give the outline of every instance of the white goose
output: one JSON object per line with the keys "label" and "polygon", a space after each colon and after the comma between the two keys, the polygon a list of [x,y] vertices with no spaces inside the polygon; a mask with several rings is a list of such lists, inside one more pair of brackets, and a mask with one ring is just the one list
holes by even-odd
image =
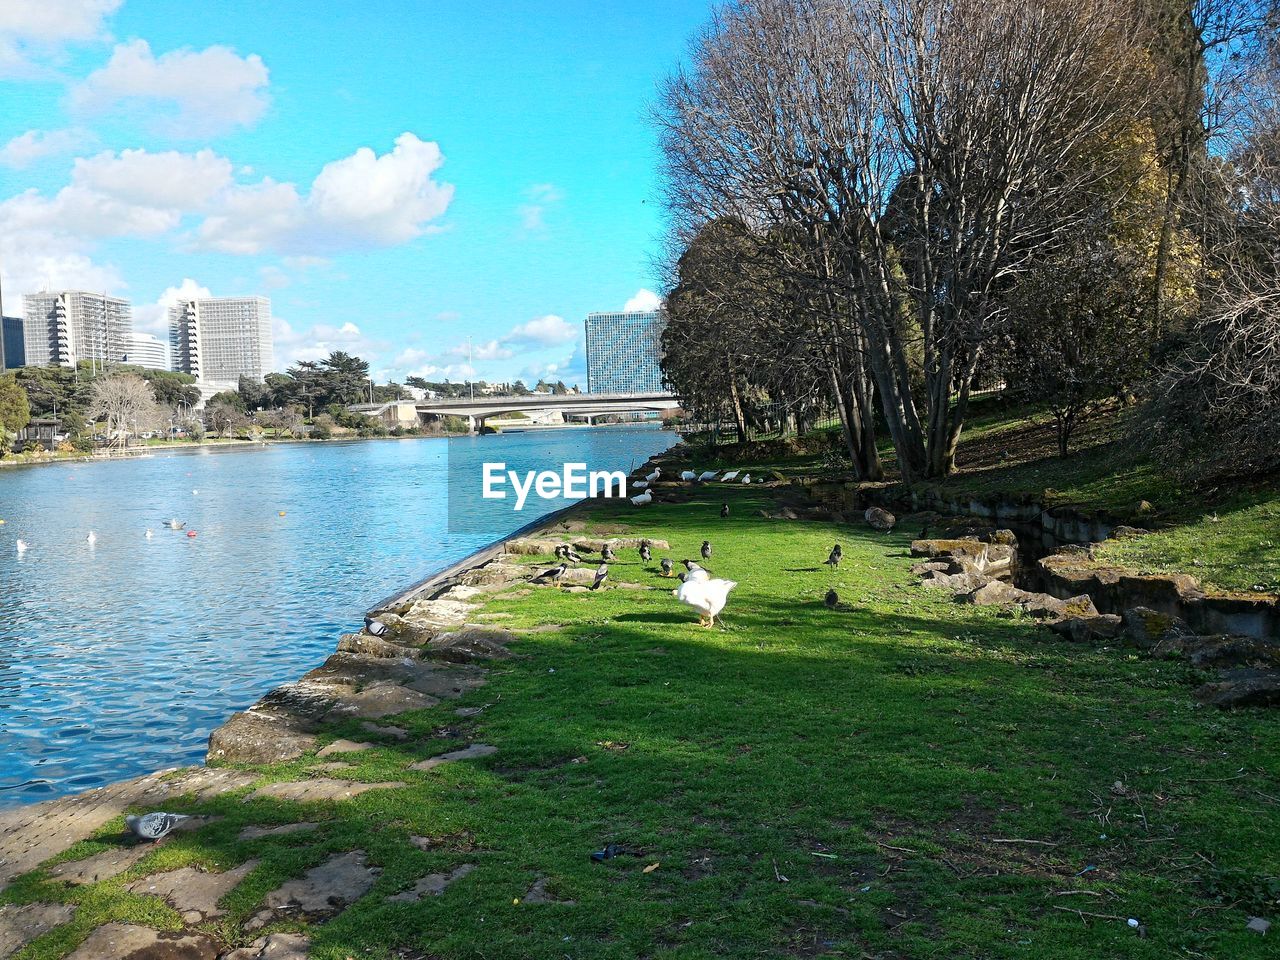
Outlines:
{"label": "white goose", "polygon": [[652,492],[646,490],[645,492],[638,496],[630,498],[633,505],[638,506],[643,506],[652,502],[653,498]]}
{"label": "white goose", "polygon": [[735,470],[724,473],[720,480],[726,483],[734,481],[739,475],[741,471]]}
{"label": "white goose", "polygon": [[691,579],[683,583],[673,594],[677,599],[699,611],[699,624],[705,627],[713,627],[717,616],[726,604],[729,593],[738,585],[734,581],[719,579]]}
{"label": "white goose", "polygon": [[632,489],[643,490],[649,486],[649,481],[645,480],[640,480],[634,481],[630,485]]}
{"label": "white goose", "polygon": [[719,471],[713,470],[709,470],[703,472],[698,478],[700,482],[707,482],[714,479]]}
{"label": "white goose", "polygon": [[691,470],[686,470],[681,472],[680,479],[684,481],[693,481],[697,479],[697,474]]}

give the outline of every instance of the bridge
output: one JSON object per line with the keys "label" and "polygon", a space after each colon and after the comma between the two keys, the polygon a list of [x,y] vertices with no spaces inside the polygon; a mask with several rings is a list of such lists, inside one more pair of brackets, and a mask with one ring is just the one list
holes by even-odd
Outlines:
{"label": "bridge", "polygon": [[[594,417],[608,414],[669,411],[679,409],[679,401],[670,392],[655,391],[635,393],[577,393],[559,394],[535,393],[524,396],[485,396],[461,398],[443,398],[414,401],[413,405],[420,421],[428,417],[456,416],[466,418],[473,432],[481,431],[487,419],[513,413],[558,413],[564,416]],[[362,404],[351,407],[352,411],[378,417],[393,404]]]}

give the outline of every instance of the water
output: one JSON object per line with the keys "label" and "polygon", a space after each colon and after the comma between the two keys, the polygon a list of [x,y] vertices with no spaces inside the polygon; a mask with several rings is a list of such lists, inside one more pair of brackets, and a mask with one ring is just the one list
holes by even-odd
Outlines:
{"label": "water", "polygon": [[[447,525],[448,509],[474,514],[500,505],[479,499],[479,484],[445,484],[462,470],[478,478],[481,461],[504,460],[512,469],[555,468],[566,460],[587,462],[592,468],[627,469],[674,443],[676,435],[644,427],[607,427],[468,438],[276,445],[263,448],[164,453],[149,458],[0,470],[0,626],[0,807],[36,801],[168,767],[202,761],[210,730],[281,682],[295,679],[332,653],[340,634],[357,628],[369,606],[561,504],[531,499],[521,514],[490,512],[484,524]],[[161,526],[170,516],[185,520],[195,539]],[[18,537],[31,543],[24,556],[15,551]]]}

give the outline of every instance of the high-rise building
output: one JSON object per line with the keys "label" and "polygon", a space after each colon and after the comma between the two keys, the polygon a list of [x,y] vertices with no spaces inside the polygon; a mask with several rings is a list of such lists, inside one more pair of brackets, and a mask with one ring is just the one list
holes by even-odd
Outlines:
{"label": "high-rise building", "polygon": [[59,365],[72,368],[80,361],[94,361],[102,363],[122,362],[127,353],[132,333],[132,314],[129,302],[121,298],[81,291],[60,291],[27,294],[24,299],[24,352],[27,365]]}
{"label": "high-rise building", "polygon": [[9,369],[16,369],[25,365],[24,325],[21,318],[5,316],[0,318],[0,370]]}
{"label": "high-rise building", "polygon": [[221,389],[236,389],[241,376],[260,382],[273,365],[270,301],[263,297],[211,298],[180,301],[169,309],[171,365],[174,370],[191,374],[201,383]]}
{"label": "high-rise building", "polygon": [[659,363],[661,355],[661,335],[666,322],[664,311],[647,311],[589,314],[586,320],[586,350],[588,393],[628,393],[661,391],[663,387]]}
{"label": "high-rise building", "polygon": [[168,371],[170,367],[169,349],[168,345],[155,337],[148,334],[135,332],[132,336],[126,360],[130,365],[151,369]]}

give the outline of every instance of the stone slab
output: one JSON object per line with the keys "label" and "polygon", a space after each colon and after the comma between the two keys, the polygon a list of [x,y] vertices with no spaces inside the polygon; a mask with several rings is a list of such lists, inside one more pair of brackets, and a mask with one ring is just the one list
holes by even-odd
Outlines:
{"label": "stone slab", "polygon": [[221,916],[225,912],[217,906],[219,900],[234,889],[258,864],[258,860],[250,860],[232,869],[221,872],[207,872],[195,867],[186,867],[145,877],[126,887],[130,892],[161,897],[182,915],[184,922],[190,925]]}
{"label": "stone slab", "polygon": [[491,755],[497,752],[497,748],[484,744],[473,744],[465,748],[449,752],[411,765],[409,769],[420,771],[428,771],[445,764],[463,760],[475,759]]}
{"label": "stone slab", "polygon": [[280,782],[267,785],[254,792],[247,799],[273,798],[301,802],[333,801],[349,799],[369,790],[401,788],[407,784],[400,782],[363,783],[347,780],[328,778],[316,778],[308,780]]}
{"label": "stone slab", "polygon": [[244,827],[239,835],[239,840],[249,840],[272,836],[280,836],[313,830],[319,825],[314,822],[298,822],[271,827],[259,826]]}
{"label": "stone slab", "polygon": [[220,960],[308,960],[310,941],[308,937],[299,933],[276,933],[255,941],[249,946],[232,951],[224,955]]}
{"label": "stone slab", "polygon": [[119,923],[108,923],[94,930],[65,960],[171,960],[216,960],[219,951],[215,942],[203,934],[158,931],[148,927]]}
{"label": "stone slab", "polygon": [[317,757],[324,758],[335,754],[344,753],[360,752],[373,748],[374,744],[366,742],[357,742],[346,739],[342,739],[332,742],[317,752]]}
{"label": "stone slab", "polygon": [[4,960],[36,938],[69,921],[75,912],[75,907],[69,904],[47,903],[30,903],[21,906],[12,904],[0,906],[0,960]]}
{"label": "stone slab", "polygon": [[138,862],[153,850],[156,845],[146,842],[138,842],[127,846],[109,849],[80,860],[68,861],[55,866],[48,871],[52,877],[75,885],[98,883],[124,872]]}
{"label": "stone slab", "polygon": [[312,919],[328,917],[359,899],[373,886],[381,873],[381,868],[368,866],[365,850],[355,850],[337,855],[307,871],[304,875],[287,882],[266,896],[263,907],[246,925],[247,930],[258,929],[283,914],[291,918],[305,917]]}
{"label": "stone slab", "polygon": [[433,873],[419,879],[412,888],[388,897],[387,902],[404,903],[416,903],[426,896],[440,896],[449,885],[465,876],[475,869],[475,864],[464,864],[447,873]]}

